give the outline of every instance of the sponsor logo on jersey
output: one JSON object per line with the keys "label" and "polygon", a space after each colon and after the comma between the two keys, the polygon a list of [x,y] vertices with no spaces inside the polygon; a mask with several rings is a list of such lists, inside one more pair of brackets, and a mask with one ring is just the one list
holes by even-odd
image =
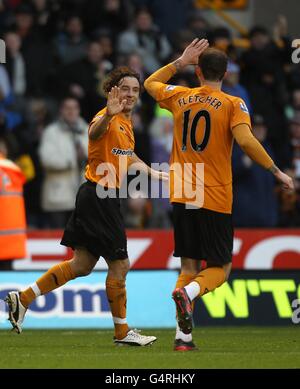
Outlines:
{"label": "sponsor logo on jersey", "polygon": [[127,150],[116,148],[114,148],[110,151],[115,155],[119,155],[132,156],[133,154],[133,150],[127,149]]}

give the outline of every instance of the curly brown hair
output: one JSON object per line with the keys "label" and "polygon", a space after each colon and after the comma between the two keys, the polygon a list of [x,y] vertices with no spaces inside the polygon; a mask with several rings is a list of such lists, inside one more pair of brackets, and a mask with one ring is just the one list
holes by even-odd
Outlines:
{"label": "curly brown hair", "polygon": [[103,87],[102,87],[105,94],[107,96],[110,91],[114,86],[118,86],[121,80],[125,77],[133,77],[137,79],[139,83],[140,87],[140,92],[142,89],[142,83],[140,77],[140,75],[129,68],[125,66],[121,66],[111,71],[107,76],[103,83]]}

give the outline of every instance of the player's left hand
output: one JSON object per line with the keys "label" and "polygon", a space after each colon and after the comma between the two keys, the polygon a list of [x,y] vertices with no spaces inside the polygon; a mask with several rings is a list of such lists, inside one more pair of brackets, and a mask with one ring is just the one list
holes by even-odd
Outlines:
{"label": "player's left hand", "polygon": [[203,39],[199,40],[199,38],[196,38],[188,45],[179,59],[181,63],[181,66],[184,67],[188,65],[197,65],[198,63],[199,56],[208,48],[209,44],[207,40]]}
{"label": "player's left hand", "polygon": [[282,183],[283,189],[290,191],[294,191],[295,189],[294,183],[292,178],[291,177],[280,170],[278,169],[279,170],[275,173],[274,174],[277,179]]}

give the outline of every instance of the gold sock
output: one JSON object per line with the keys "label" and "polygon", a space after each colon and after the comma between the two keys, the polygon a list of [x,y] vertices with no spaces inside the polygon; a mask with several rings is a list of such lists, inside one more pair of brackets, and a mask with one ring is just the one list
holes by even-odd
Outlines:
{"label": "gold sock", "polygon": [[106,282],[106,291],[111,310],[112,315],[114,323],[115,331],[115,335],[116,339],[120,339],[125,338],[129,329],[126,320],[126,304],[127,300],[126,297],[126,293],[125,280],[119,280],[107,277]]}
{"label": "gold sock", "polygon": [[[69,261],[65,261],[56,265],[51,268],[36,281],[36,286],[40,292],[40,294],[45,294],[63,285],[70,280],[76,278],[70,265]],[[27,308],[31,303],[37,296],[34,291],[32,287],[30,287],[25,290],[21,292],[20,298],[22,305]]]}
{"label": "gold sock", "polygon": [[180,273],[177,280],[176,284],[176,288],[182,288],[187,285],[194,280],[194,279],[196,275],[194,274],[188,274]]}
{"label": "gold sock", "polygon": [[26,308],[28,308],[28,307],[31,303],[36,297],[35,293],[34,292],[31,287],[29,287],[24,291],[20,292],[20,300],[22,305]]}
{"label": "gold sock", "polygon": [[210,267],[203,270],[195,277],[193,281],[198,283],[200,286],[200,293],[198,297],[199,297],[207,293],[212,291],[223,284],[225,282],[226,276],[224,269],[221,267]]}

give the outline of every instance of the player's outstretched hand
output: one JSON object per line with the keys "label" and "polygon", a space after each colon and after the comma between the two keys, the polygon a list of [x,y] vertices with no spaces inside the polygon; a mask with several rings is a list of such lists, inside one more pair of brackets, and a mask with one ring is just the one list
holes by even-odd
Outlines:
{"label": "player's outstretched hand", "polygon": [[121,112],[124,108],[126,104],[127,100],[125,99],[121,101],[120,100],[120,91],[119,87],[115,86],[111,90],[108,94],[107,105],[107,113],[109,116],[113,116]]}
{"label": "player's outstretched hand", "polygon": [[196,38],[188,45],[179,59],[182,67],[189,65],[197,65],[198,63],[199,56],[208,48],[209,44],[207,40],[203,39],[199,40],[199,38]]}
{"label": "player's outstretched hand", "polygon": [[274,174],[277,179],[283,184],[283,189],[292,191],[295,189],[293,179],[288,175],[283,172],[282,172],[279,168]]}

